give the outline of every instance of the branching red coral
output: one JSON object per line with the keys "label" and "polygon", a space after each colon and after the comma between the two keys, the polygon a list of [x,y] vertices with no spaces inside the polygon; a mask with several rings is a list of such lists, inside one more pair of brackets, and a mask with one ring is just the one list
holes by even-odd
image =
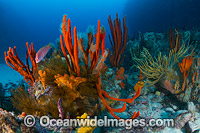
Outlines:
{"label": "branching red coral", "polygon": [[123,89],[125,89],[125,85],[122,80],[124,80],[125,80],[124,75],[124,68],[123,67],[119,67],[121,68],[116,72],[116,76],[115,77],[117,80],[121,80],[121,83],[120,81],[119,86]]}
{"label": "branching red coral", "polygon": [[97,32],[95,36],[96,40],[96,46],[95,44],[96,49],[92,51],[92,49],[89,49],[90,59],[91,61],[90,70],[94,70],[98,62],[100,50],[102,49],[102,56],[104,55],[105,51],[105,31],[104,27],[100,28],[100,20],[98,21]]}
{"label": "branching red coral", "polygon": [[170,28],[170,32],[168,33],[168,37],[170,45],[171,50],[175,48],[176,46],[178,51],[180,48],[181,39],[182,35],[180,34],[178,34],[178,29],[174,29]]}
{"label": "branching red coral", "polygon": [[[20,60],[16,51],[16,47],[14,47],[14,51],[10,46],[9,48],[9,52],[8,50],[7,55],[5,51],[5,60],[8,65],[9,66],[13,69],[18,72],[23,76],[24,76],[24,80],[31,86],[33,86],[33,85],[35,81],[35,77],[34,77],[36,73],[37,69],[36,60],[35,62],[36,52],[33,47],[33,43],[30,44],[32,45],[28,45],[28,41],[26,44],[28,51],[28,53],[26,51],[26,65]],[[30,67],[28,61],[28,54],[30,59],[32,64],[32,68],[30,70]]]}
{"label": "branching red coral", "polygon": [[191,56],[187,56],[187,57],[183,59],[181,63],[179,63],[179,67],[183,77],[184,78],[188,77],[190,68],[193,62],[193,57]]}
{"label": "branching red coral", "polygon": [[[97,32],[95,36],[96,40],[95,46],[93,40],[93,36],[90,32],[88,35],[88,44],[86,50],[83,47],[83,41],[84,40],[80,39],[80,43],[77,36],[76,27],[74,29],[74,47],[72,44],[71,27],[71,23],[69,18],[68,20],[66,18],[66,15],[64,15],[62,27],[63,37],[62,36],[61,34],[60,38],[61,48],[67,61],[67,62],[69,69],[77,74],[76,76],[80,76],[80,67],[78,63],[78,55],[77,44],[83,54],[85,66],[88,71],[93,73],[90,74],[94,74],[93,72],[97,69],[103,68],[102,67],[102,65],[105,60],[107,56],[107,51],[105,51],[105,31],[104,27],[100,29],[100,21],[98,21]],[[140,94],[141,88],[140,86],[139,90],[136,95],[132,98],[126,99],[120,99],[109,96],[109,94],[105,91],[101,89],[100,73],[101,72],[97,71],[98,75],[97,74],[98,79],[97,88],[98,94],[102,101],[104,106],[108,109],[108,110],[115,118],[120,119],[114,112],[116,112],[120,113],[126,110],[126,103],[130,103],[133,102]],[[118,51],[113,52],[118,56],[115,56],[117,61],[114,63],[118,64],[121,56],[123,52],[119,51],[123,45],[122,51],[124,51],[125,45],[126,47],[127,35],[126,19],[125,17],[124,28],[124,38],[123,42],[119,40],[120,36],[122,35],[121,30],[121,25],[117,17],[116,22],[116,26],[114,21],[114,29],[116,28],[118,32],[117,38],[115,38],[116,44],[115,46]],[[117,101],[120,101],[125,102],[123,107],[118,109],[114,109],[109,106],[106,101],[104,97]],[[68,58],[67,53],[64,47],[63,40],[64,37],[64,39],[65,45],[69,54],[70,58],[71,59]],[[139,112],[136,112],[131,118],[133,119],[139,116]],[[102,49],[101,58],[99,61],[100,56],[100,52]],[[121,70],[122,74],[118,75],[122,76],[123,72],[123,70]],[[66,28],[66,19],[67,20],[67,22],[67,30]],[[121,78],[119,79],[123,79],[123,77],[119,77]],[[119,43],[116,42],[119,41]],[[113,36],[115,35],[114,33]],[[90,61],[90,66],[89,64]]]}
{"label": "branching red coral", "polygon": [[80,40],[79,47],[81,51],[82,52],[84,57],[84,62],[87,69],[88,67],[88,63],[89,51],[93,41],[93,34],[92,33],[88,33],[88,42],[86,50],[84,50],[83,41],[83,40],[81,37]]}
{"label": "branching red coral", "polygon": [[[66,58],[68,67],[71,72],[75,72],[77,76],[80,76],[80,69],[78,55],[79,57],[78,49],[78,45],[84,57],[84,62],[87,69],[91,72],[94,70],[97,65],[99,59],[99,55],[101,48],[102,50],[102,55],[104,54],[105,50],[105,32],[104,28],[100,28],[100,21],[98,21],[97,32],[96,36],[95,34],[96,42],[95,49],[91,49],[91,46],[94,45],[93,39],[93,35],[91,34],[92,33],[88,34],[89,41],[86,50],[84,50],[83,45],[82,39],[80,39],[80,42],[77,36],[76,26],[75,28],[74,26],[73,38],[74,36],[74,47],[72,43],[71,26],[71,22],[69,18],[68,20],[66,15],[64,15],[63,20],[62,26],[63,38],[61,34],[60,37],[61,48],[65,57]],[[65,49],[65,47],[66,47],[70,57],[70,59],[68,58],[67,53]],[[88,61],[89,63],[89,58],[91,62],[90,67],[88,63]],[[64,48],[63,39],[64,38],[65,46]],[[67,22],[67,27],[66,24],[66,20]],[[88,55],[90,55],[90,59],[89,57]]]}
{"label": "branching red coral", "polygon": [[[79,41],[77,35],[76,27],[75,26],[73,31],[74,37],[74,47],[72,44],[71,26],[71,22],[69,18],[67,21],[67,17],[65,14],[63,18],[62,29],[63,37],[62,39],[62,35],[60,35],[60,38],[61,48],[65,57],[65,59],[66,59],[69,70],[74,72],[78,75],[76,76],[80,76],[80,67],[78,61],[78,45]],[[70,58],[70,61],[69,60],[67,56],[67,54],[63,44],[63,38],[64,38],[65,45],[69,54]],[[67,22],[67,29],[66,26],[66,20]],[[71,64],[70,62],[71,61]]]}
{"label": "branching red coral", "polygon": [[[126,99],[122,99],[116,98],[109,96],[109,94],[105,91],[101,89],[101,80],[99,77],[97,87],[99,97],[100,97],[103,103],[103,104],[112,116],[117,119],[122,119],[113,112],[121,113],[125,111],[126,109],[126,103],[131,103],[139,96],[141,91],[141,87],[140,86],[136,94],[137,95],[135,95],[131,98]],[[122,108],[115,109],[110,107],[104,97],[105,96],[107,98],[111,99],[115,101],[118,101],[125,102]],[[137,113],[135,111],[132,117],[130,118],[132,119],[137,118],[140,114],[139,110]]]}
{"label": "branching red coral", "polygon": [[114,52],[109,52],[109,50],[108,49],[110,61],[112,66],[115,67],[119,67],[124,59],[124,58],[123,54],[127,43],[128,37],[128,29],[126,25],[126,15],[124,20],[123,18],[123,33],[122,35],[121,22],[119,18],[118,20],[118,14],[116,14],[116,17],[114,21],[113,20],[113,24],[110,16],[109,14],[108,22],[110,27],[112,37],[112,41],[110,36],[109,35],[110,44],[111,42],[112,50]]}
{"label": "branching red coral", "polygon": [[192,55],[190,56],[188,56],[182,60],[182,62],[178,64],[179,66],[179,68],[182,74],[184,81],[182,86],[182,90],[184,90],[185,86],[185,83],[187,78],[189,74],[190,68],[191,67],[193,63],[193,59]]}

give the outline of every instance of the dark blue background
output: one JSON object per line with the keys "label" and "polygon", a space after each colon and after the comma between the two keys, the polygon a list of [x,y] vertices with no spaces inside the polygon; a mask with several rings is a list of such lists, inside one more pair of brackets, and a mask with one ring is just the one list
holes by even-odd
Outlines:
{"label": "dark blue background", "polygon": [[78,32],[85,32],[85,31],[89,25],[94,25],[96,31],[97,21],[100,20],[102,25],[104,25],[106,29],[106,47],[110,46],[107,35],[110,34],[107,19],[110,13],[113,19],[118,12],[120,18],[124,17],[124,15],[127,15],[127,24],[129,28],[129,35],[131,36],[135,33],[139,31],[144,32],[150,30],[157,32],[163,32],[168,30],[170,26],[185,26],[189,28],[199,26],[199,22],[200,17],[199,12],[199,4],[198,0],[0,0],[0,63],[4,63],[4,51],[7,51],[9,47],[17,46],[17,50],[20,57],[24,59],[25,57],[26,46],[25,43],[27,42],[31,43],[32,41],[36,50],[49,43],[50,42],[55,42],[56,38],[59,38],[60,32],[60,24],[61,24],[63,15],[67,14],[70,19],[71,19],[72,25],[77,27]]}
{"label": "dark blue background", "polygon": [[127,16],[127,21],[129,28],[129,34],[132,34],[139,31],[144,32],[151,30],[155,32],[166,32],[171,27],[176,27],[189,29],[196,28],[200,26],[200,0],[128,0],[126,4],[126,9],[125,7],[124,12],[126,12]]}

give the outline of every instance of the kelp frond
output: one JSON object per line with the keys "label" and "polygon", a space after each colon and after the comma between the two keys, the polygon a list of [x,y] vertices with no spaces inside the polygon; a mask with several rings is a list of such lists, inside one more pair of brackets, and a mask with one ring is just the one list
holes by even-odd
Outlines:
{"label": "kelp frond", "polygon": [[143,57],[140,59],[135,56],[133,56],[133,52],[132,54],[131,52],[132,58],[137,64],[136,67],[141,70],[144,75],[147,79],[146,84],[153,85],[157,83],[169,70],[171,68],[172,68],[175,63],[177,63],[178,60],[186,54],[189,49],[189,46],[185,47],[184,43],[179,49],[178,51],[177,48],[175,48],[170,51],[168,56],[160,54],[162,53],[160,52],[157,57],[154,58],[145,47],[141,53],[141,57]]}

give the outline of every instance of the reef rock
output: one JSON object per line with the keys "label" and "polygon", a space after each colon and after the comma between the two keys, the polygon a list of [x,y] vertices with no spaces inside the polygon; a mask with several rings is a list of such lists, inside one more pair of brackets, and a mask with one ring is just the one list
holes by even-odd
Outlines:
{"label": "reef rock", "polygon": [[196,110],[196,108],[193,102],[188,102],[188,110],[189,112],[194,113]]}
{"label": "reef rock", "polygon": [[175,118],[175,128],[179,129],[183,128],[188,121],[192,118],[192,113],[190,112],[185,112],[187,113],[183,113],[179,115]]}
{"label": "reef rock", "polygon": [[171,133],[169,132],[174,133],[184,133],[179,129],[178,129],[166,127],[167,128],[163,128],[165,129],[160,132],[163,133]]}
{"label": "reef rock", "polygon": [[194,121],[195,122],[189,121],[188,123],[188,127],[190,127],[186,129],[189,129],[186,131],[191,132],[193,132],[199,130],[200,130],[200,118]]}

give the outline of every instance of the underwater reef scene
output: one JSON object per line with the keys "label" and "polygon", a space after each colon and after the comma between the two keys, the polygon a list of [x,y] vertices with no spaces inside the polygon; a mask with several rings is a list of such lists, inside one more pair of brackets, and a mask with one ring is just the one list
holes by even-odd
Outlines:
{"label": "underwater reef scene", "polygon": [[[95,133],[108,132],[149,133],[153,132],[160,133],[166,133],[170,132],[175,133],[200,132],[200,126],[200,46],[200,29],[196,28],[188,30],[173,27],[164,32],[159,33],[151,31],[136,34],[134,37],[130,37],[127,24],[128,17],[119,18],[117,12],[115,17],[108,14],[107,22],[110,29],[105,28],[100,20],[96,20],[96,26],[89,26],[85,33],[78,34],[78,26],[74,25],[70,15],[63,15],[60,28],[60,38],[56,39],[56,44],[50,43],[36,51],[35,44],[30,41],[23,45],[28,49],[21,52],[17,46],[12,47],[8,47],[4,54],[6,66],[20,75],[23,79],[16,83],[9,82],[5,84],[0,83],[0,132],[6,133],[21,132],[27,133],[38,132],[60,132]],[[100,126],[93,121],[97,117],[105,122],[105,118],[116,120],[110,125],[106,125]],[[84,126],[84,121],[80,121],[80,126],[74,122],[68,126],[70,119],[78,120],[89,120],[90,126]],[[49,124],[45,118],[42,125],[40,120],[45,116],[52,120]],[[163,122],[168,119],[173,120],[171,126]],[[154,125],[150,126],[149,124],[153,119],[158,121],[154,121]],[[107,44],[106,36],[108,36],[110,48]],[[25,61],[20,55],[24,52]],[[112,126],[116,121],[120,124]]]}

